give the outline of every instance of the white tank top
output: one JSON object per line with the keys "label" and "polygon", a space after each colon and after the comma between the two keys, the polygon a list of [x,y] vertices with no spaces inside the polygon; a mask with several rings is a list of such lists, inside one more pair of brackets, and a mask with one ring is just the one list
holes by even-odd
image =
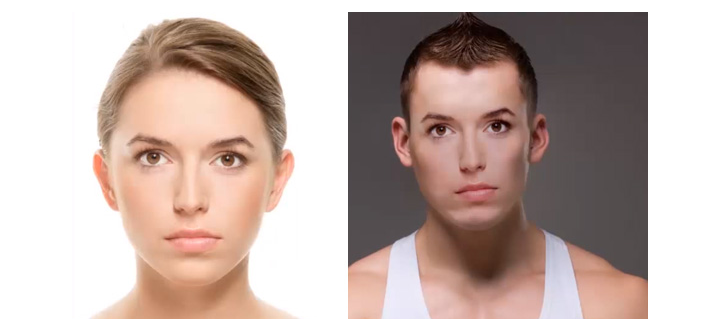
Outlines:
{"label": "white tank top", "polygon": [[[382,315],[382,319],[431,319],[425,303],[421,286],[415,244],[415,237],[416,231],[410,235],[396,241],[392,246],[390,255],[386,289]],[[543,304],[539,319],[582,319],[581,307],[573,268],[567,248],[563,240],[543,230],[545,235],[546,251],[545,280]]]}

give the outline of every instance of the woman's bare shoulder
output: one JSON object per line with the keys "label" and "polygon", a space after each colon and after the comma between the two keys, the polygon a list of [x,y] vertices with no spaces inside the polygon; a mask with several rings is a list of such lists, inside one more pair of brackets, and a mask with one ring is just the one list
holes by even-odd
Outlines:
{"label": "woman's bare shoulder", "polygon": [[268,319],[296,319],[298,318],[286,312],[267,303],[261,301],[262,317]]}
{"label": "woman's bare shoulder", "polygon": [[121,301],[119,301],[114,304],[99,312],[91,317],[91,319],[122,319],[126,317],[123,312],[121,305]]}

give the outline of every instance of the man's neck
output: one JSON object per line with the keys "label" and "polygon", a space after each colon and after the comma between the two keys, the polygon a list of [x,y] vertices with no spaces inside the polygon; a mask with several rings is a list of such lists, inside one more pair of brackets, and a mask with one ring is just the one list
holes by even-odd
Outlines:
{"label": "man's neck", "polygon": [[463,229],[442,221],[438,213],[432,210],[428,212],[426,221],[417,233],[417,252],[419,264],[428,271],[444,276],[451,276],[463,280],[486,284],[494,282],[500,282],[507,278],[528,273],[544,267],[544,240],[540,230],[527,221],[522,204],[518,203],[511,211],[505,213],[504,219],[496,225],[484,230],[471,230]]}
{"label": "man's neck", "polygon": [[138,318],[235,318],[240,314],[246,314],[250,317],[258,317],[261,308],[260,303],[254,296],[249,286],[248,279],[248,257],[244,259],[227,274],[212,284],[201,286],[184,286],[171,282],[156,271],[143,260],[137,256],[137,284],[125,299],[127,317]]}

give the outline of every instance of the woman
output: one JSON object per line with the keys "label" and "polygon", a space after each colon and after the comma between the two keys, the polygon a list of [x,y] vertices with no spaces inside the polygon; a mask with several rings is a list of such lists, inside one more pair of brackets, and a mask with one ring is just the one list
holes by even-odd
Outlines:
{"label": "woman", "polygon": [[273,65],[256,44],[239,32],[218,22],[202,19],[178,19],[148,27],[130,46],[116,65],[101,98],[98,115],[98,131],[101,147],[94,155],[93,168],[108,205],[121,214],[125,230],[136,252],[137,277],[135,287],[122,299],[95,318],[285,318],[290,316],[256,299],[248,283],[248,253],[258,233],[263,213],[274,209],[293,170],[294,160],[291,151],[282,149],[287,138],[282,89]]}

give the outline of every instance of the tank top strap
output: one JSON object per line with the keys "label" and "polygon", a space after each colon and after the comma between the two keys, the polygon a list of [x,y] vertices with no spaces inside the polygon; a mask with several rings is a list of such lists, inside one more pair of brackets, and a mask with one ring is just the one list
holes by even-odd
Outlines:
{"label": "tank top strap", "polygon": [[544,299],[540,319],[562,318],[571,319],[582,319],[582,314],[580,301],[573,267],[568,249],[564,241],[558,237],[544,230],[545,237],[546,249]]}
{"label": "tank top strap", "polygon": [[419,274],[419,270],[415,245],[415,237],[417,230],[411,234],[396,241],[391,248],[385,294],[382,315],[382,319],[431,319],[425,305]]}

